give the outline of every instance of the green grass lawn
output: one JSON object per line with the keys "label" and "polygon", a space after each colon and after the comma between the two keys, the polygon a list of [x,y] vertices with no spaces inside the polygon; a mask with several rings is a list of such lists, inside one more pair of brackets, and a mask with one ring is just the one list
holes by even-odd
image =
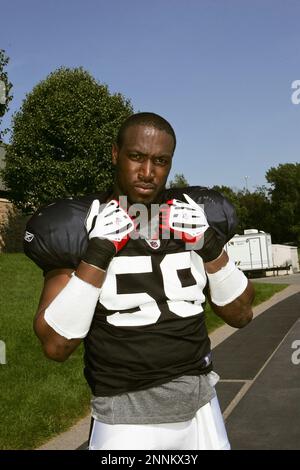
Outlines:
{"label": "green grass lawn", "polygon": [[41,272],[35,265],[22,254],[1,254],[0,259],[0,280],[1,290],[0,309],[1,313],[0,322],[0,339],[6,343],[6,365],[0,365],[0,449],[31,449],[37,447],[51,437],[65,430],[88,412],[89,404],[89,390],[82,373],[82,348],[78,349],[66,363],[57,363],[49,360],[43,355],[39,341],[34,334],[32,326],[33,317],[36,310],[43,280]]}
{"label": "green grass lawn", "polygon": [[[35,336],[32,327],[33,316],[36,310],[43,281],[41,271],[29,260],[22,254],[0,254],[0,283],[1,287],[0,306],[0,340],[5,341],[7,363],[0,366],[0,449],[34,449],[53,436],[67,429],[81,417],[85,416],[89,409],[89,401],[90,393],[82,372],[82,346],[64,363],[56,363],[44,357],[39,341]],[[286,286],[256,284],[257,301],[263,301]],[[210,331],[224,323],[206,307],[207,323]]]}

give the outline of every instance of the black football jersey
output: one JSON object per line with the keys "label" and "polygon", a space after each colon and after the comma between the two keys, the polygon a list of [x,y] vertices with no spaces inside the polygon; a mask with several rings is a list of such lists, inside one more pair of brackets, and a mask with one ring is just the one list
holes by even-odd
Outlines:
{"label": "black football jersey", "polygon": [[[210,343],[207,333],[203,311],[204,296],[203,290],[207,281],[201,257],[193,251],[186,251],[184,245],[175,240],[138,238],[130,239],[111,261],[102,287],[89,333],[85,340],[85,376],[95,396],[110,396],[130,391],[146,389],[169,381],[182,375],[196,375],[209,372],[212,367],[210,356]],[[27,224],[24,245],[25,252],[45,272],[59,268],[69,268],[76,269],[87,247],[88,237],[85,227],[86,216],[93,199],[98,198],[102,203],[107,200],[109,192],[72,199],[64,199],[43,208],[36,213]],[[198,204],[203,205],[209,223],[225,243],[233,236],[237,220],[233,206],[220,193],[201,187],[166,190],[163,196],[164,201],[174,198],[184,200],[183,193],[189,194]]]}

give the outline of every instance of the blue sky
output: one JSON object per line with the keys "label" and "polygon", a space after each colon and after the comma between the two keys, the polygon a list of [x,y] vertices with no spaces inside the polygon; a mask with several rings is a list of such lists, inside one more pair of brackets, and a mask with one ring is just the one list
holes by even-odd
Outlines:
{"label": "blue sky", "polygon": [[62,65],[71,67],[82,66],[101,82],[106,83],[111,92],[120,92],[132,102],[135,111],[153,111],[167,118],[175,129],[178,142],[171,177],[176,173],[184,173],[190,184],[211,186],[215,184],[241,188],[248,182],[249,190],[265,183],[265,173],[270,167],[287,162],[300,162],[300,106],[292,103],[292,81],[300,79],[300,2],[296,0],[132,0],[43,0],[0,0],[0,45],[11,58],[7,69],[13,88],[14,99],[9,114],[5,117],[4,125],[9,125],[12,112],[18,110],[26,94],[52,71]]}

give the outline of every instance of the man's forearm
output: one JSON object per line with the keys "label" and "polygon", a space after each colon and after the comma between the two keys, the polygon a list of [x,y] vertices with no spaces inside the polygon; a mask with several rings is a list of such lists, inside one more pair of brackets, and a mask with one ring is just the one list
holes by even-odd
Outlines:
{"label": "man's forearm", "polygon": [[247,325],[251,321],[253,317],[252,306],[251,306],[255,296],[255,293],[253,285],[249,280],[248,284],[244,292],[238,297],[235,300],[224,306],[218,306],[212,302],[209,294],[208,299],[211,306],[214,312],[223,319],[226,323],[235,328],[241,328]]}
{"label": "man's forearm", "polygon": [[[236,328],[242,328],[250,322],[253,316],[252,308],[251,307],[255,294],[253,286],[250,281],[247,281],[241,272],[236,272],[238,282],[241,282],[241,290],[244,289],[238,296],[224,305],[217,305],[212,300],[210,295],[208,295],[208,299],[215,313],[223,319],[228,324]],[[221,272],[222,269],[226,269],[227,263],[230,261],[227,254],[224,250],[218,258],[208,263],[203,264],[210,280],[212,279],[211,275]],[[227,280],[227,286],[225,286],[225,291],[227,291],[230,298],[231,288],[233,295],[238,286],[234,285],[234,281],[231,285]],[[236,269],[233,264],[232,273]],[[216,287],[214,284],[215,294],[216,296]],[[220,288],[224,287],[220,282]],[[228,276],[231,276],[230,271]]]}
{"label": "man's forearm", "polygon": [[[81,338],[74,338],[68,339],[56,331],[49,325],[45,319],[45,312],[55,297],[66,287],[67,283],[58,279],[54,275],[53,280],[49,278],[46,289],[45,300],[40,307],[34,323],[34,330],[42,343],[44,351],[47,357],[57,361],[65,361],[73,351],[77,348],[81,341]],[[76,276],[83,281],[88,283],[97,288],[101,287],[104,281],[105,276],[105,272],[91,266],[83,262],[81,262],[76,271]],[[63,311],[60,315],[64,315]],[[84,316],[84,311],[82,313]]]}
{"label": "man's forearm", "polygon": [[50,359],[60,362],[64,362],[75,350],[79,345],[81,343],[81,339],[72,339],[68,340],[54,331],[47,323],[44,318],[44,312],[40,312],[40,313],[36,318],[34,324],[34,330],[36,334],[40,340],[42,344],[43,350],[46,356]]}

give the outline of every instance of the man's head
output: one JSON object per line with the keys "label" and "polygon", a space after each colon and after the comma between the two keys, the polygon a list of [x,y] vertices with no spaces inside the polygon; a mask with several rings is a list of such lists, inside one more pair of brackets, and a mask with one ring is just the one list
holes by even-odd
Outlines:
{"label": "man's head", "polygon": [[138,113],[131,116],[122,124],[112,151],[112,160],[116,168],[115,191],[115,196],[123,195],[127,195],[130,203],[143,203],[147,205],[157,201],[165,186],[166,181],[171,168],[172,159],[176,144],[176,137],[174,131],[169,123],[165,119],[158,115],[153,113]]}

